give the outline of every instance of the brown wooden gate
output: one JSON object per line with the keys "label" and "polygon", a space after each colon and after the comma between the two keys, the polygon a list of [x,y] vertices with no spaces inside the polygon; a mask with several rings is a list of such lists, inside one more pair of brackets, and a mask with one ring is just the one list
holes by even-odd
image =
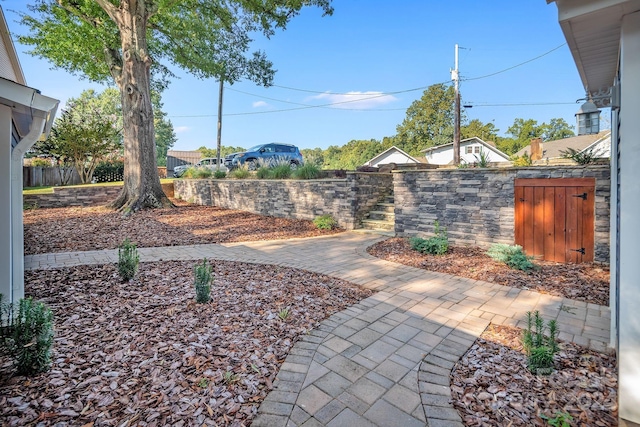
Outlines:
{"label": "brown wooden gate", "polygon": [[589,262],[594,260],[594,210],[595,178],[561,178],[559,179],[515,179],[515,242],[523,247],[526,254],[552,261],[574,263]]}

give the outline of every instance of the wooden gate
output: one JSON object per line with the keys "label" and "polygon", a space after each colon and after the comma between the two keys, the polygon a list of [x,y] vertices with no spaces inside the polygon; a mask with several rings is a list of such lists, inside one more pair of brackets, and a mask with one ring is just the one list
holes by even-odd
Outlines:
{"label": "wooden gate", "polygon": [[589,262],[594,260],[594,210],[595,178],[562,178],[560,179],[515,179],[515,242],[523,247],[526,254],[552,261],[574,263]]}

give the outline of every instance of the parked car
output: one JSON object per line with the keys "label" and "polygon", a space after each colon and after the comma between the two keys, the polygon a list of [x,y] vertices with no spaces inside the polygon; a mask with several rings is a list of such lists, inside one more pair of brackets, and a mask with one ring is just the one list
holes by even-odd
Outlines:
{"label": "parked car", "polygon": [[[174,167],[173,172],[173,176],[177,178],[181,177],[189,167],[204,167],[212,170],[213,171],[217,170],[217,158],[205,158],[202,159],[194,165],[182,165]],[[225,172],[228,171],[227,167],[222,164],[219,169]]]}
{"label": "parked car", "polygon": [[246,152],[240,153],[236,153],[231,162],[231,169],[245,165],[251,170],[255,170],[261,165],[274,165],[281,162],[288,162],[293,169],[303,164],[303,158],[297,146],[289,144],[271,143],[267,144],[262,144],[249,148]]}
{"label": "parked car", "polygon": [[224,164],[229,170],[233,169],[232,162],[235,157],[244,152],[235,152],[230,154],[229,154],[224,157]]}

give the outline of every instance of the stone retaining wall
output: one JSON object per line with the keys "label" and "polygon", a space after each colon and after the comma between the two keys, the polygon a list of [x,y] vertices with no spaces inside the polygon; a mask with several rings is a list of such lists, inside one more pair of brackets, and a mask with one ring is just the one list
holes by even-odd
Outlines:
{"label": "stone retaining wall", "polygon": [[609,262],[609,226],[610,170],[608,166],[578,166],[493,169],[453,169],[430,171],[404,171],[394,172],[394,185],[396,233],[401,236],[418,235],[432,235],[436,219],[446,229],[453,244],[467,244],[486,247],[494,243],[513,244],[515,239],[514,212],[514,178],[573,178],[596,177],[595,200],[595,261]]}
{"label": "stone retaining wall", "polygon": [[[30,208],[36,208],[81,207],[104,205],[114,200],[118,196],[123,186],[122,185],[96,186],[68,187],[53,187],[53,193],[47,194],[23,195],[23,206]],[[170,197],[173,197],[173,183],[162,184],[163,191]]]}
{"label": "stone retaining wall", "polygon": [[389,173],[355,173],[347,173],[347,179],[299,180],[235,180],[229,179],[217,180],[211,179],[201,180],[183,179],[174,181],[176,196],[193,203],[247,211],[263,215],[311,220],[323,214],[330,214],[344,229],[352,229],[358,226],[360,221],[381,198],[392,192],[393,178]]}

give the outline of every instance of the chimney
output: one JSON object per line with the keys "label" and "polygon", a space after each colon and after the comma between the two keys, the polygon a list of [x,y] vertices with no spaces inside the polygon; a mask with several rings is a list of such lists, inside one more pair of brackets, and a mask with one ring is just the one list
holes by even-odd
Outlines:
{"label": "chimney", "polygon": [[540,138],[536,138],[531,140],[531,160],[533,161],[542,159],[542,139]]}

